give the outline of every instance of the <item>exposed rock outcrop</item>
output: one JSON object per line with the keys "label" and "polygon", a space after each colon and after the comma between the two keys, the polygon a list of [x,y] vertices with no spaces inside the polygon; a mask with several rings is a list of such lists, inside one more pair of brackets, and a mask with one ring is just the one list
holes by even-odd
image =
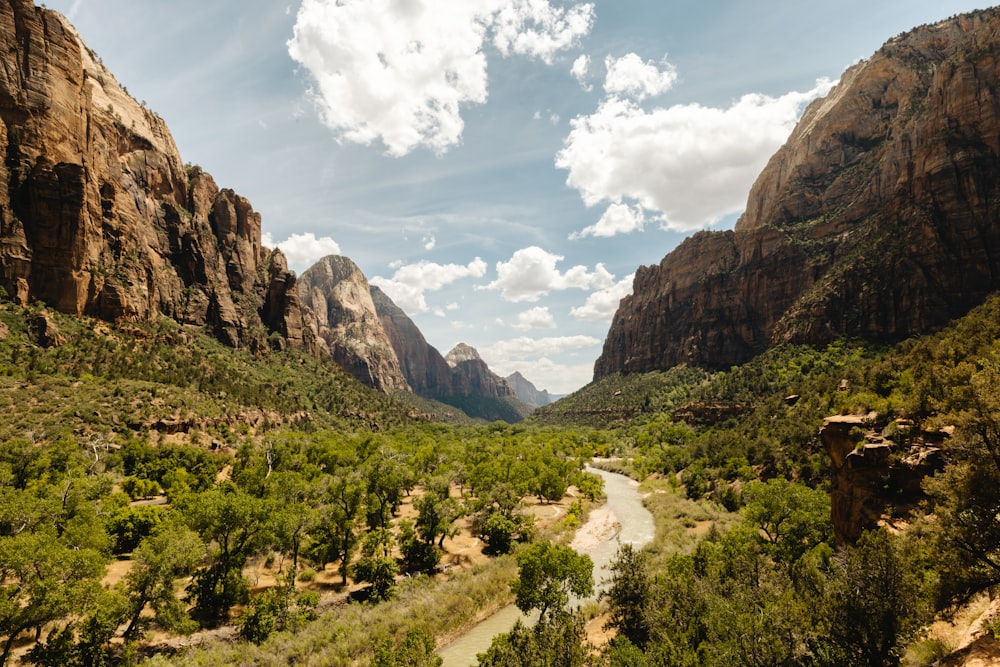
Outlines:
{"label": "exposed rock outcrop", "polygon": [[515,393],[519,400],[534,407],[541,407],[552,403],[555,399],[551,396],[547,390],[539,390],[518,371],[504,378]]}
{"label": "exposed rock outcrop", "polygon": [[308,337],[295,337],[301,315],[292,305],[294,281],[275,281],[268,251],[261,246],[260,217],[246,199],[227,189],[219,189],[211,177],[197,168],[186,168],[163,120],[130,97],[58,13],[35,7],[29,0],[0,0],[0,38],[5,54],[0,72],[0,231],[0,286],[18,302],[41,301],[62,312],[111,320],[146,321],[164,315],[183,323],[208,326],[226,344],[256,348],[264,344],[267,333],[261,317],[266,292],[273,306],[265,318],[271,331],[288,332],[291,345],[310,348]]}
{"label": "exposed rock outcrop", "polygon": [[371,288],[366,278],[357,266],[347,257],[331,255],[322,259],[303,273],[298,283],[299,296],[303,305],[310,309],[317,321],[319,337],[324,340],[335,360],[350,373],[369,386],[382,391],[403,390],[410,389],[390,340],[386,334],[372,298]]}
{"label": "exposed rock outcrop", "polygon": [[637,270],[633,295],[622,300],[595,368],[595,379],[611,374],[667,369],[682,362],[718,368],[740,363],[780,341],[822,343],[844,334],[892,341],[935,330],[971,309],[1000,285],[1000,10],[992,9],[958,17],[893,38],[868,60],[849,68],[828,96],[810,105],[785,145],[774,155],[749,194],[747,208],[733,231],[696,233],[655,266]]}
{"label": "exposed rock outcrop", "polygon": [[459,343],[446,355],[445,360],[452,369],[452,395],[474,395],[486,398],[516,398],[515,393],[504,379],[493,373],[474,348],[464,343]]}
{"label": "exposed rock outcrop", "polygon": [[873,414],[868,416],[848,415],[830,417],[825,420],[820,432],[820,439],[831,461],[831,515],[837,544],[856,543],[864,530],[873,528],[886,518],[905,517],[924,497],[921,484],[923,479],[942,469],[944,462],[940,445],[945,437],[945,433],[925,433],[908,421],[884,423]]}
{"label": "exposed rock outcrop", "polygon": [[403,373],[413,392],[421,396],[442,400],[453,394],[451,368],[437,349],[430,345],[414,322],[378,287],[371,285],[371,296],[385,332],[397,356]]}

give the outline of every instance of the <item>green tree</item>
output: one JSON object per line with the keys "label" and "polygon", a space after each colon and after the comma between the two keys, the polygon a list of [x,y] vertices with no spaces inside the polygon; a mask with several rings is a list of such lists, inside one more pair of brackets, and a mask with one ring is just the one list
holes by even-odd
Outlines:
{"label": "green tree", "polygon": [[477,655],[479,667],[581,667],[588,664],[589,647],[585,640],[586,634],[584,617],[578,612],[557,611],[549,615],[541,617],[533,629],[517,621],[511,631],[495,636],[488,651]]}
{"label": "green tree", "polygon": [[189,599],[194,602],[193,613],[204,625],[214,626],[224,619],[233,605],[246,599],[248,589],[242,570],[248,558],[272,544],[274,540],[271,521],[274,511],[272,504],[234,487],[228,486],[185,497],[179,507],[184,520],[210,547],[208,566],[196,572],[188,589]]}
{"label": "green tree", "polygon": [[610,585],[600,596],[608,605],[610,617],[605,627],[617,629],[618,636],[627,638],[629,642],[640,648],[645,647],[650,638],[651,628],[650,624],[651,608],[654,602],[652,577],[650,573],[648,553],[637,550],[630,544],[625,543],[620,545],[617,555],[610,567],[611,573]]}
{"label": "green tree", "polygon": [[0,658],[0,666],[5,664],[15,640],[20,633],[33,630],[39,633],[46,624],[61,619],[70,613],[85,611],[100,589],[99,580],[105,569],[105,559],[101,553],[91,548],[80,548],[60,538],[54,527],[46,526],[37,530],[0,538],[0,637],[4,641]]}
{"label": "green tree", "polygon": [[205,545],[194,531],[175,522],[167,522],[159,525],[153,533],[139,545],[133,554],[133,564],[124,580],[128,602],[127,626],[123,634],[126,641],[135,638],[140,631],[144,610],[148,607],[153,610],[155,620],[163,626],[174,631],[184,631],[192,629],[184,606],[175,593],[175,583],[178,578],[190,574],[201,561],[205,552]]}
{"label": "green tree", "polygon": [[362,556],[354,566],[354,578],[359,581],[364,581],[370,583],[370,600],[378,602],[389,599],[392,595],[392,591],[399,568],[398,562],[392,556],[393,536],[389,530],[382,528],[366,533],[362,539]]}
{"label": "green tree", "polygon": [[517,556],[519,576],[511,585],[518,608],[525,612],[537,608],[542,619],[550,612],[566,610],[571,594],[582,598],[593,594],[593,564],[589,556],[578,553],[569,547],[540,541],[521,551]]}
{"label": "green tree", "polygon": [[311,543],[307,548],[308,558],[322,567],[328,562],[339,561],[339,569],[342,579],[342,583],[346,585],[351,561],[358,542],[357,531],[361,524],[365,497],[365,481],[359,473],[353,471],[342,473],[331,480],[323,502],[318,510],[319,514],[316,525],[310,533]]}
{"label": "green tree", "polygon": [[862,667],[894,667],[899,664],[905,645],[929,614],[922,588],[921,571],[906,554],[900,542],[881,528],[864,533],[856,547],[848,548],[836,557],[834,575],[829,587],[826,613],[829,620],[829,638],[837,664]]}

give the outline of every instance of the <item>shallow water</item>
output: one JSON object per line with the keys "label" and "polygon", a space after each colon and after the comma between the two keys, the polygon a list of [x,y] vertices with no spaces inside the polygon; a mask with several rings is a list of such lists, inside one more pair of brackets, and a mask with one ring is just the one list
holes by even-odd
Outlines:
{"label": "shallow water", "polygon": [[[604,479],[604,489],[607,499],[605,507],[612,513],[619,526],[619,530],[597,545],[584,551],[594,560],[595,596],[605,587],[604,580],[608,578],[607,566],[613,561],[620,543],[628,543],[639,548],[653,539],[655,530],[652,516],[643,505],[636,482],[622,475],[589,468],[587,469],[598,474]],[[496,634],[509,631],[518,619],[529,625],[534,622],[534,618],[523,615],[514,605],[510,605],[481,622],[460,638],[438,651],[443,660],[443,667],[466,667],[477,664],[477,653],[486,652]]]}

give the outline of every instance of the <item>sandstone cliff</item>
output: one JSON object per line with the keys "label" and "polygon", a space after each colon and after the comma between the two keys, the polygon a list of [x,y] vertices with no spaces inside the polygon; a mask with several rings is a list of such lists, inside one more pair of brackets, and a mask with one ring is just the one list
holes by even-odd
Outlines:
{"label": "sandstone cliff", "polygon": [[637,270],[633,295],[622,300],[595,368],[595,379],[614,373],[667,369],[681,362],[719,368],[740,363],[777,342],[823,343],[844,334],[892,341],[935,330],[977,304],[1000,287],[1000,69],[1000,10],[988,10],[925,26],[890,40],[873,57],[850,68],[828,96],[811,104],[784,147],[774,155],[749,194],[747,206],[734,231],[696,233],[654,266]]}
{"label": "sandstone cliff", "polygon": [[368,281],[357,266],[348,258],[330,255],[322,259],[303,273],[298,284],[300,302],[317,318],[319,336],[327,345],[334,359],[351,374],[369,386],[382,391],[403,390],[410,389],[390,340],[377,313]]}
{"label": "sandstone cliff", "polygon": [[882,522],[897,519],[908,520],[911,513],[925,497],[921,485],[923,480],[942,469],[944,462],[940,446],[947,436],[944,432],[926,433],[907,420],[888,422],[873,414],[868,416],[846,415],[827,418],[820,432],[820,439],[831,461],[831,516],[837,544],[855,543],[865,530],[872,529]]}
{"label": "sandstone cliff", "polygon": [[452,385],[452,393],[456,395],[474,395],[490,398],[516,397],[513,391],[503,378],[499,377],[491,371],[475,349],[464,343],[459,343],[446,355],[445,360],[452,369],[453,378]]}
{"label": "sandstone cliff", "polygon": [[527,404],[536,407],[541,407],[552,403],[555,399],[551,396],[547,390],[539,390],[518,371],[504,378],[514,392],[518,399]]}
{"label": "sandstone cliff", "polygon": [[145,321],[164,315],[183,323],[209,326],[222,341],[234,346],[263,347],[269,330],[279,332],[289,344],[316,352],[315,344],[301,318],[293,276],[282,259],[261,246],[260,217],[246,199],[227,189],[220,189],[206,172],[185,166],[163,120],[131,98],[59,14],[36,7],[28,0],[0,0],[0,40],[5,52],[0,77],[0,283],[17,302],[42,301],[63,312],[115,320]]}
{"label": "sandstone cliff", "polygon": [[413,392],[421,396],[441,400],[452,395],[452,370],[438,350],[428,343],[419,329],[409,317],[378,287],[371,286],[371,297],[385,332],[399,361],[403,373]]}

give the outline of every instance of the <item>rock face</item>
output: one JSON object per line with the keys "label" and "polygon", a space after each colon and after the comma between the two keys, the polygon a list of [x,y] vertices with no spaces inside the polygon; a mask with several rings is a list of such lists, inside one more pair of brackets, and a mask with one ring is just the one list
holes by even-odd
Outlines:
{"label": "rock face", "polygon": [[394,350],[405,378],[414,393],[421,396],[442,400],[453,395],[451,368],[435,347],[429,344],[413,321],[378,287],[371,285],[371,297],[385,332]]}
{"label": "rock face", "polygon": [[266,344],[267,329],[283,334],[289,344],[316,352],[315,343],[303,328],[293,275],[288,274],[283,261],[261,246],[260,217],[247,200],[228,189],[220,189],[206,172],[184,166],[164,121],[128,96],[60,14],[35,7],[29,0],[0,0],[0,39],[5,53],[0,71],[0,279],[0,286],[18,302],[41,301],[62,312],[111,320],[148,321],[163,314],[183,323],[209,326],[221,340],[233,346],[259,347]]}
{"label": "rock face", "polygon": [[369,386],[382,391],[403,390],[410,389],[392,344],[384,329],[372,297],[371,287],[361,271],[350,259],[340,256],[327,256],[305,271],[299,280],[298,289],[301,303],[311,311],[318,324],[318,335],[327,345],[334,359],[351,374]]}
{"label": "rock face", "polygon": [[504,379],[493,373],[481,358],[476,350],[467,344],[459,343],[446,355],[445,360],[452,369],[452,395],[474,395],[486,398],[516,398],[515,393]]}
{"label": "rock face", "polygon": [[547,390],[539,390],[519,372],[515,372],[505,378],[508,385],[512,388],[519,400],[534,407],[541,407],[552,403],[554,399]]}
{"label": "rock face", "polygon": [[832,464],[831,495],[831,516],[837,544],[854,544],[865,530],[874,528],[883,520],[906,516],[924,497],[921,485],[923,480],[941,469],[944,463],[940,446],[946,434],[922,432],[909,422],[880,423],[876,415],[867,416],[848,415],[826,418],[819,436]]}
{"label": "rock face", "polygon": [[611,374],[667,369],[681,362],[718,368],[742,362],[774,344],[785,342],[823,343],[844,334],[892,341],[935,330],[974,307],[1000,284],[1000,10],[992,9],[958,17],[893,38],[868,60],[851,67],[827,97],[810,105],[785,145],[772,158],[749,194],[746,210],[733,231],[699,233],[686,240],[657,265],[637,270],[633,295],[622,300],[595,368],[595,379]]}

